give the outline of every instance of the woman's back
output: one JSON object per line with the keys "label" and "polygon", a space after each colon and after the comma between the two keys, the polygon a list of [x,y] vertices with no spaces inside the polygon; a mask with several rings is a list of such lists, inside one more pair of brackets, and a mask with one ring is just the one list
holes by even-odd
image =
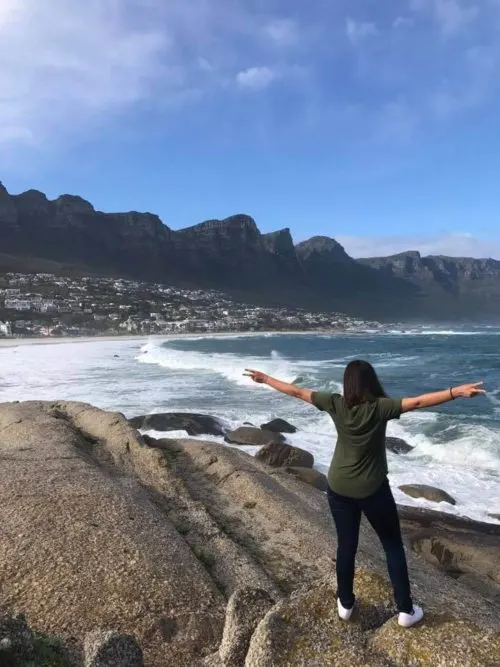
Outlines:
{"label": "woman's back", "polygon": [[337,432],[337,443],[328,475],[329,486],[337,493],[355,498],[365,498],[375,492],[388,475],[385,442],[387,421],[401,417],[401,399],[379,398],[350,407],[341,395],[315,391],[312,396],[312,402],[320,410],[328,412],[334,421]]}

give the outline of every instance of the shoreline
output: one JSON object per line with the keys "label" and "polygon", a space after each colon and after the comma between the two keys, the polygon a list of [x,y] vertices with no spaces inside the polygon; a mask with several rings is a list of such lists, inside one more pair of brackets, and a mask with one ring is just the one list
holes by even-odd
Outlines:
{"label": "shoreline", "polygon": [[367,333],[361,330],[355,331],[333,329],[331,330],[263,331],[203,332],[164,334],[137,334],[93,336],[53,337],[0,338],[0,348],[5,348],[32,345],[46,345],[99,342],[137,341],[142,340],[147,341],[151,339],[160,340],[169,340],[236,337],[280,336],[293,335],[343,335],[348,334],[357,335]]}

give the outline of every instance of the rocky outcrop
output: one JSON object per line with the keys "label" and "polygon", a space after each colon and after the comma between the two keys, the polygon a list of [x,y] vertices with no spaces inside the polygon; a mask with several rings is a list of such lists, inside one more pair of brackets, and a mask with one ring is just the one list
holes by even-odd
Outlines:
{"label": "rocky outcrop", "polygon": [[286,467],[285,470],[289,473],[294,475],[298,479],[324,492],[326,492],[328,485],[327,477],[322,473],[311,468],[301,467]]}
{"label": "rocky outcrop", "polygon": [[456,665],[462,667],[473,667],[480,665],[491,667],[499,662],[500,650],[500,634],[485,631],[474,624],[462,619],[453,619],[445,614],[429,614],[421,625],[415,627],[409,632],[401,631],[394,619],[383,625],[375,634],[370,643],[371,647],[391,660],[390,665],[418,665],[418,667],[446,667]]}
{"label": "rocky outcrop", "polygon": [[225,441],[231,444],[251,446],[268,446],[268,445],[284,443],[285,438],[280,433],[263,430],[257,428],[244,426],[232,431],[228,431],[225,436]]}
{"label": "rocky outcrop", "polygon": [[479,591],[488,599],[500,600],[500,525],[478,522],[435,511],[424,510],[420,508],[400,507],[399,512],[403,529],[407,537],[410,548],[431,563],[452,577]]}
{"label": "rocky outcrop", "polygon": [[184,430],[191,436],[206,435],[223,436],[225,431],[221,423],[216,419],[208,415],[204,415],[188,413],[159,413],[139,416],[130,419],[129,422],[135,428],[143,430],[153,430],[163,432]]}
{"label": "rocky outcrop", "polygon": [[225,599],[202,563],[134,472],[135,460],[144,472],[157,466],[158,452],[145,448],[137,433],[121,415],[103,412],[82,404],[34,403],[0,406],[0,521],[3,532],[0,548],[0,599],[8,608],[23,610],[33,626],[48,635],[83,637],[96,627],[115,629],[123,634],[136,636],[145,647],[145,656],[150,666],[174,662],[179,665],[190,665],[195,657],[216,646],[222,629]]}
{"label": "rocky outcrop", "polygon": [[134,637],[120,634],[113,631],[98,631],[87,634],[85,641],[85,667],[143,667],[144,663],[142,650]]}
{"label": "rocky outcrop", "polygon": [[469,667],[495,665],[500,654],[500,636],[467,621],[431,614],[416,628],[406,631],[398,626],[393,616],[392,590],[382,578],[362,570],[356,573],[356,581],[362,594],[352,621],[347,624],[338,618],[335,604],[336,586],[332,579],[327,579],[307,591],[299,592],[280,602],[268,612],[253,635],[244,667],[275,667],[302,666],[328,667],[338,664],[360,667],[381,667],[410,666],[429,667],[459,665]]}
{"label": "rocky outcrop", "polygon": [[270,466],[276,467],[312,468],[314,464],[314,458],[311,453],[303,449],[278,442],[273,442],[270,444],[266,445],[259,450],[256,455],[256,459]]}
{"label": "rocky outcrop", "polygon": [[251,638],[258,624],[275,602],[267,591],[259,589],[243,588],[236,591],[229,599],[226,612],[226,618],[222,640],[217,654],[206,661],[207,666],[212,665],[219,665],[223,667],[244,667],[246,657]]}
{"label": "rocky outcrop", "polygon": [[[81,658],[88,633],[101,627],[106,641],[135,635],[149,667],[219,665],[229,656],[244,657],[247,665],[303,665],[360,664],[397,667],[429,664],[418,650],[427,645],[430,656],[443,628],[432,624],[445,613],[450,622],[443,646],[449,646],[464,622],[471,646],[476,643],[482,650],[463,654],[477,667],[493,664],[500,607],[480,590],[428,563],[416,545],[425,530],[432,537],[445,531],[475,535],[478,551],[480,538],[494,536],[498,526],[491,524],[484,535],[471,523],[433,518],[428,526],[402,513],[414,598],[425,607],[429,624],[418,646],[412,644],[403,630],[386,625],[394,610],[384,557],[377,538],[366,522],[361,525],[356,586],[359,616],[350,624],[340,623],[335,613],[335,534],[325,494],[298,480],[284,470],[270,467],[233,447],[187,439],[143,440],[122,415],[104,412],[83,404],[56,402],[0,405],[0,524],[3,530],[0,545],[0,599],[10,613],[22,609],[37,632],[57,636]],[[398,645],[407,647],[394,658]],[[488,558],[495,557],[493,540]]]}
{"label": "rocky outcrop", "polygon": [[278,418],[271,421],[261,425],[261,429],[279,433],[284,433],[293,434],[297,432],[297,428],[285,420]]}
{"label": "rocky outcrop", "polygon": [[452,505],[456,505],[456,500],[445,491],[441,489],[427,485],[415,484],[411,484],[407,485],[403,485],[398,488],[407,495],[414,498],[423,498],[432,502],[440,503],[442,502],[446,502]]}

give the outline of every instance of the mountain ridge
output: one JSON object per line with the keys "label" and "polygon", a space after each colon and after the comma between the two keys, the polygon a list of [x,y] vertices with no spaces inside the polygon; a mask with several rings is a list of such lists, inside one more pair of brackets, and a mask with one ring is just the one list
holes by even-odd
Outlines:
{"label": "mountain ridge", "polygon": [[50,201],[44,193],[34,189],[12,196],[0,182],[0,254],[19,258],[22,265],[40,260],[59,263],[74,270],[88,270],[104,274],[204,288],[215,288],[236,292],[254,301],[301,305],[316,309],[342,310],[350,314],[388,319],[495,318],[500,312],[500,261],[490,258],[458,258],[442,256],[422,256],[420,252],[412,250],[385,257],[355,259],[349,256],[341,244],[329,236],[316,236],[296,244],[288,228],[262,234],[252,216],[241,213],[222,219],[210,219],[175,231],[153,213],[135,211],[106,213],[96,210],[90,202],[76,195],[64,194]]}

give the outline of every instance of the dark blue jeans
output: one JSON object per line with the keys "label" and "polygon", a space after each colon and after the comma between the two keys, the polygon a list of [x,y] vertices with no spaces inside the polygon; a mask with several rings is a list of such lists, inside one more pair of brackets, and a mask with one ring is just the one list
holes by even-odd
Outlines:
{"label": "dark blue jeans", "polygon": [[380,539],[386,555],[388,568],[397,607],[400,612],[411,613],[413,608],[408,572],[397,508],[387,479],[375,493],[364,499],[354,499],[340,495],[328,488],[327,493],[330,508],[336,527],[338,542],[336,566],[338,591],[338,596],[343,606],[348,609],[354,605],[355,597],[353,591],[356,552],[357,552],[361,514],[363,512]]}

